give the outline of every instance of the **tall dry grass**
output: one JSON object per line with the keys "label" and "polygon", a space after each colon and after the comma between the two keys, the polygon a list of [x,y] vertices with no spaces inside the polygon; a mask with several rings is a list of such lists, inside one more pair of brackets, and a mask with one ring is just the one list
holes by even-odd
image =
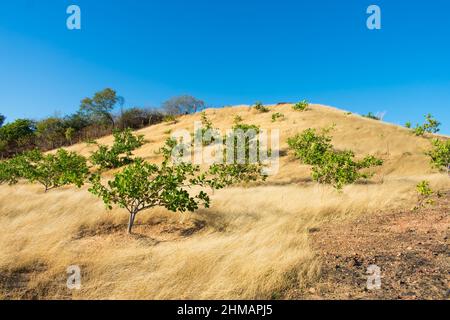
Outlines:
{"label": "tall dry grass", "polygon": [[[286,115],[286,121],[271,123],[271,114],[260,114],[244,107],[206,111],[216,126],[222,129],[230,127],[235,114],[241,115],[246,122],[259,124],[264,128],[280,128],[282,136],[282,149],[287,147],[285,143],[286,138],[309,127],[324,127],[336,123],[333,142],[340,149],[350,148],[360,155],[375,154],[384,158],[386,162],[369,183],[348,186],[340,193],[327,186],[320,186],[310,181],[308,167],[302,166],[289,155],[281,157],[280,172],[265,183],[226,189],[212,194],[212,207],[192,214],[182,215],[168,212],[162,209],[149,210],[137,216],[136,236],[126,236],[125,229],[127,214],[118,208],[108,213],[100,201],[88,193],[86,189],[63,188],[44,194],[38,186],[20,184],[12,187],[0,186],[0,272],[4,275],[0,282],[19,274],[27,274],[25,287],[40,298],[113,299],[199,299],[234,298],[253,299],[282,297],[284,291],[292,287],[301,288],[312,284],[320,273],[320,262],[311,247],[309,233],[328,221],[351,219],[366,213],[411,208],[418,202],[414,186],[421,180],[430,180],[434,189],[448,188],[450,184],[448,176],[432,172],[427,158],[423,153],[430,145],[429,139],[413,137],[405,129],[352,115],[327,107],[313,106],[312,110],[304,113],[290,111],[290,105],[271,107]],[[199,119],[199,115],[183,117],[176,125],[162,124],[139,131],[150,141],[135,153],[152,161],[159,161],[159,156],[154,154],[167,136],[167,128],[193,128],[193,119]],[[78,264],[82,270],[82,287],[80,291],[68,291],[66,287],[66,267]],[[20,297],[23,291],[10,284],[3,286],[3,294]],[[91,147],[82,144],[70,148],[87,155]],[[101,143],[111,143],[112,138],[101,139]]]}

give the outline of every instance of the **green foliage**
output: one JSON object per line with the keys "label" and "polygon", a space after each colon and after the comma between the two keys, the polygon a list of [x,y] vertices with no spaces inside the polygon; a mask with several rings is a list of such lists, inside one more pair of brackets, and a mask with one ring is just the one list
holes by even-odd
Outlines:
{"label": "green foliage", "polygon": [[409,129],[413,126],[412,125],[410,121],[409,121],[405,123],[405,127]]}
{"label": "green foliage", "polygon": [[[434,118],[431,114],[427,114],[426,116],[425,114],[425,123],[421,125],[417,124],[413,131],[416,136],[422,136],[426,133],[436,133],[440,131],[439,127],[440,127],[441,123]],[[412,123],[408,122],[406,127],[409,128],[411,127],[411,124]]]}
{"label": "green foliage", "polygon": [[334,151],[328,151],[323,155],[321,164],[313,165],[312,172],[312,178],[320,183],[330,184],[335,188],[339,190],[343,188],[345,185],[353,183],[360,179],[366,179],[370,177],[369,174],[360,172],[360,170],[374,166],[382,165],[383,161],[372,156],[369,156],[360,161],[354,161],[354,153],[351,151],[338,152]]}
{"label": "green foliage", "polygon": [[307,100],[303,100],[303,101],[296,103],[293,107],[294,110],[297,111],[307,111],[309,106],[309,104]]}
{"label": "green foliage", "polygon": [[202,205],[209,208],[210,198],[202,189],[193,195],[187,190],[193,186],[204,187],[208,186],[214,189],[220,189],[232,184],[244,181],[252,181],[259,178],[254,167],[219,165],[213,165],[206,173],[200,173],[200,168],[190,163],[179,161],[170,161],[171,157],[176,153],[177,141],[173,139],[167,139],[165,145],[159,150],[165,158],[160,166],[147,163],[138,158],[134,163],[125,167],[123,171],[115,174],[114,179],[103,185],[99,174],[95,174],[90,179],[92,186],[89,191],[102,199],[108,209],[112,209],[114,204],[126,209],[130,214],[127,232],[131,233],[135,218],[140,211],[158,206],[164,207],[173,212],[195,211]]}
{"label": "green foliage", "polygon": [[419,195],[424,197],[428,197],[432,195],[433,193],[433,192],[429,184],[429,182],[424,180],[425,181],[421,181],[416,187],[416,189]]}
{"label": "green foliage", "polygon": [[280,119],[284,119],[285,118],[284,114],[277,112],[273,114],[272,115],[272,122],[275,122]]}
{"label": "green foliage", "polygon": [[382,119],[380,117],[376,115],[371,112],[367,113],[369,114],[363,115],[362,115],[363,117],[379,121],[380,120]]}
{"label": "green foliage", "polygon": [[165,123],[169,123],[174,124],[177,122],[176,116],[174,115],[167,115],[165,116],[164,116],[163,120]]}
{"label": "green foliage", "polygon": [[86,98],[81,101],[80,110],[82,112],[84,112],[90,116],[95,117],[106,120],[108,122],[114,127],[115,125],[115,121],[112,112],[116,106],[118,104],[122,105],[124,101],[123,97],[118,96],[115,90],[108,88],[94,94],[93,98]]}
{"label": "green foliage", "polygon": [[99,166],[102,169],[110,169],[117,168],[132,162],[132,151],[140,147],[145,143],[143,135],[137,136],[133,136],[131,129],[127,129],[123,131],[115,130],[113,134],[114,138],[114,142],[112,148],[105,145],[98,145],[97,151],[93,152],[90,158],[92,164]]}
{"label": "green foliage", "polygon": [[240,123],[242,123],[243,119],[241,116],[237,115],[234,117],[233,123],[236,125]]}
{"label": "green foliage", "polygon": [[10,185],[12,185],[18,183],[18,182],[21,177],[21,170],[20,172],[21,162],[20,164],[21,159],[17,156],[11,159],[7,160],[5,160],[0,162],[0,185],[6,183]]}
{"label": "green foliage", "polygon": [[32,183],[37,182],[41,184],[45,187],[45,191],[59,187],[64,185],[73,184],[80,188],[83,185],[89,173],[87,162],[85,158],[73,152],[69,152],[63,149],[59,149],[55,154],[44,154],[40,151],[36,149],[19,155],[14,158],[2,163],[0,170],[1,181],[11,184],[17,183],[19,179],[23,178]]}
{"label": "green foliage", "polygon": [[359,161],[354,160],[355,154],[351,151],[335,151],[331,143],[331,138],[327,135],[331,128],[328,128],[319,133],[314,129],[307,129],[302,133],[288,139],[288,145],[293,150],[296,157],[304,163],[312,166],[312,178],[320,183],[330,184],[338,190],[342,189],[345,185],[353,183],[362,178],[368,178],[370,174],[361,172],[361,170],[375,166],[383,165],[383,161],[372,156],[366,156],[363,160]]}
{"label": "green foliage", "polygon": [[0,114],[0,127],[2,127],[6,119],[6,117],[4,115]]}
{"label": "green foliage", "polygon": [[65,130],[64,135],[67,141],[71,143],[72,143],[72,141],[75,135],[76,131],[74,128],[70,127]]}
{"label": "green foliage", "polygon": [[0,156],[10,156],[21,152],[25,150],[30,148],[34,143],[35,138],[36,124],[34,121],[27,119],[18,119],[13,122],[3,125],[0,129]]}
{"label": "green foliage", "polygon": [[288,139],[288,144],[291,149],[294,153],[297,158],[302,162],[309,165],[317,165],[322,163],[324,154],[332,149],[331,138],[327,134],[330,129],[325,130],[319,133],[314,129],[307,129],[302,133]]}
{"label": "green foliage", "polygon": [[254,107],[258,112],[265,113],[271,111],[266,107],[260,102],[257,102]]}
{"label": "green foliage", "polygon": [[213,189],[221,189],[226,187],[232,185],[240,183],[246,183],[261,180],[265,181],[267,177],[266,175],[262,174],[262,166],[259,164],[213,164],[209,169],[207,174],[213,178],[208,179],[204,177],[204,184],[208,185]]}
{"label": "green foliage", "polygon": [[50,117],[38,122],[36,126],[36,133],[37,137],[52,149],[57,145],[61,145],[65,138],[65,132],[66,130],[64,122],[62,119],[55,117]]}
{"label": "green foliage", "polygon": [[201,112],[201,118],[202,126],[200,130],[199,128],[195,134],[195,141],[201,141],[202,145],[206,146],[209,145],[215,141],[217,139],[215,139],[219,133],[218,129],[213,128],[213,125],[211,121],[207,116],[205,112]]}
{"label": "green foliage", "polygon": [[434,139],[432,143],[434,148],[426,154],[431,157],[431,161],[432,165],[438,169],[447,171],[447,173],[450,173],[450,139],[444,140]]}

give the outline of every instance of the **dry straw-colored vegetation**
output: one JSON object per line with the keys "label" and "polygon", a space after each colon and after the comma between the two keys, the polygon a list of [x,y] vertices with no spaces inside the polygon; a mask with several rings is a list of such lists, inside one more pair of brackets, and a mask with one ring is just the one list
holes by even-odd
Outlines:
{"label": "dry straw-colored vegetation", "polygon": [[[211,208],[180,215],[158,207],[141,213],[137,218],[134,236],[126,235],[127,215],[120,209],[106,211],[103,202],[87,192],[88,185],[78,189],[68,186],[45,193],[39,186],[21,183],[13,186],[0,185],[0,298],[22,298],[131,299],[282,298],[285,291],[294,287],[300,290],[314,283],[320,273],[321,265],[310,244],[310,231],[328,221],[354,218],[362,214],[414,207],[417,202],[416,184],[426,179],[434,191],[450,187],[450,179],[430,166],[430,158],[425,154],[431,147],[430,137],[417,137],[407,129],[362,117],[324,106],[312,105],[304,112],[295,112],[290,104],[269,107],[269,113],[261,113],[245,106],[205,110],[215,127],[224,130],[232,127],[235,116],[239,115],[245,123],[255,124],[265,128],[279,128],[281,135],[280,173],[262,182],[232,187],[211,194]],[[383,166],[374,169],[375,175],[369,180],[344,187],[341,193],[329,186],[316,184],[310,178],[310,167],[300,163],[288,151],[286,139],[309,128],[325,128],[334,124],[333,145],[338,150],[352,149],[358,158],[370,153],[384,160]],[[161,161],[161,155],[154,153],[164,144],[168,130],[187,129],[193,133],[193,120],[200,120],[201,114],[180,117],[177,122],[164,123],[137,131],[149,142],[133,152],[137,156],[156,163]],[[82,272],[82,290],[69,291],[66,287],[66,268],[71,265],[80,265]],[[95,146],[80,143],[67,149],[88,156]],[[272,122],[272,112],[284,113],[284,121]],[[100,144],[112,144],[112,137],[98,139]],[[107,177],[112,175],[115,170],[106,173]]]}

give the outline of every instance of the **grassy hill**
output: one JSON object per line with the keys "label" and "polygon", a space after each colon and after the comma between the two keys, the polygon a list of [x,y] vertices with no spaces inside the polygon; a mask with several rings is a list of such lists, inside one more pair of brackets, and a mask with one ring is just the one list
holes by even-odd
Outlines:
{"label": "grassy hill", "polygon": [[[450,190],[450,177],[431,168],[428,157],[424,153],[431,148],[430,137],[417,137],[405,128],[370,119],[325,106],[314,105],[306,112],[295,112],[290,104],[269,106],[270,112],[260,113],[246,106],[240,106],[205,110],[215,127],[224,131],[231,128],[235,116],[240,115],[245,123],[260,125],[263,129],[280,129],[280,172],[263,182],[225,189],[212,193],[212,207],[192,214],[175,214],[162,209],[152,209],[138,215],[133,237],[126,234],[127,214],[118,208],[107,212],[102,202],[87,192],[87,185],[81,189],[66,187],[45,193],[37,186],[21,183],[15,186],[0,186],[0,298],[68,298],[149,299],[282,298],[293,289],[301,291],[313,286],[321,274],[322,262],[311,242],[311,230],[339,221],[350,222],[363,215],[386,213],[396,210],[411,210],[417,203],[416,184],[423,180],[429,180],[434,190]],[[373,170],[375,174],[369,181],[348,186],[340,193],[330,187],[311,182],[309,166],[302,165],[288,151],[287,138],[308,128],[323,128],[336,124],[332,133],[334,146],[339,150],[350,149],[359,157],[370,154],[384,159],[384,165]],[[161,162],[161,157],[155,153],[173,131],[184,128],[193,133],[194,120],[200,121],[200,114],[182,116],[176,124],[158,124],[139,131],[149,142],[133,153],[151,162]],[[66,288],[66,268],[72,265],[80,265],[82,272],[82,289],[70,291]],[[96,148],[84,143],[67,148],[87,156]],[[283,113],[286,119],[273,122],[271,115],[275,112]],[[112,136],[97,140],[105,144],[112,144]]]}

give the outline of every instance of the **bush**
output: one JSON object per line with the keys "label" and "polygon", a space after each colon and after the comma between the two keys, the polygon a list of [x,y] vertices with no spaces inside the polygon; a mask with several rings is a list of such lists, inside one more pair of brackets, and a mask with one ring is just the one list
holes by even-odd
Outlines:
{"label": "bush", "polygon": [[[431,114],[427,114],[425,117],[426,122],[422,125],[416,124],[416,126],[413,130],[414,134],[417,136],[422,136],[426,133],[436,133],[440,131],[439,126],[442,124],[434,118]],[[411,128],[411,124],[409,121],[406,125],[407,128]]]}
{"label": "bush", "polygon": [[114,142],[111,148],[105,145],[98,145],[98,150],[91,155],[90,159],[93,164],[98,166],[102,169],[110,169],[117,168],[132,162],[132,151],[140,147],[145,143],[143,135],[137,136],[133,136],[131,129],[127,129],[123,131],[116,130],[113,134],[114,138]]}
{"label": "bush", "polygon": [[383,161],[372,156],[366,156],[363,160],[359,161],[354,160],[355,154],[351,151],[334,151],[331,142],[331,138],[327,134],[332,128],[328,128],[319,133],[314,129],[306,129],[303,133],[288,139],[288,145],[293,150],[296,157],[304,163],[312,166],[312,179],[321,183],[330,184],[338,190],[342,189],[344,185],[353,183],[362,178],[368,178],[370,174],[361,172],[361,170],[375,166],[381,166]]}
{"label": "bush", "polygon": [[260,102],[257,102],[254,107],[258,112],[265,113],[269,112],[270,110],[266,107]]}
{"label": "bush", "polygon": [[45,192],[52,189],[65,185],[73,184],[80,188],[83,185],[89,173],[87,162],[85,158],[73,152],[69,152],[63,149],[59,149],[55,154],[44,154],[38,149],[26,152],[6,162],[2,165],[3,169],[0,169],[3,180],[11,184],[17,183],[20,178],[25,179],[32,183],[37,182],[41,184],[45,187]]}
{"label": "bush", "polygon": [[433,193],[433,192],[429,184],[429,182],[424,180],[425,181],[421,181],[416,187],[416,189],[420,196],[427,197],[431,196]]}
{"label": "bush", "polygon": [[376,115],[371,112],[367,113],[369,114],[363,115],[362,115],[363,117],[379,121],[381,120],[381,117],[380,117]]}
{"label": "bush", "polygon": [[432,143],[434,148],[426,154],[431,157],[431,162],[434,167],[440,170],[446,170],[448,175],[450,172],[450,139],[445,140],[434,139]]}
{"label": "bush", "polygon": [[297,111],[304,111],[308,110],[309,104],[306,100],[304,100],[300,102],[295,104],[293,107],[294,110]]}
{"label": "bush", "polygon": [[200,190],[195,195],[191,195],[188,191],[190,187],[197,186],[201,187],[208,186],[214,189],[220,189],[232,183],[253,178],[253,172],[249,168],[245,173],[227,165],[212,166],[207,173],[200,174],[199,166],[195,166],[190,163],[175,161],[171,163],[170,158],[177,143],[174,139],[168,139],[161,151],[164,156],[164,160],[161,166],[147,163],[140,159],[125,168],[122,172],[115,174],[114,179],[108,182],[106,186],[101,183],[100,175],[96,174],[91,177],[92,186],[89,191],[103,200],[108,209],[112,209],[112,205],[117,205],[127,210],[129,214],[128,233],[132,233],[132,228],[137,214],[144,210],[158,206],[164,207],[169,210],[175,212],[196,211],[200,204],[209,208],[210,198],[204,191]]}
{"label": "bush", "polygon": [[293,150],[296,157],[302,162],[309,165],[317,165],[323,162],[323,157],[326,152],[330,151],[333,147],[331,143],[331,137],[326,136],[330,129],[327,129],[319,133],[314,129],[307,129],[302,133],[288,139],[288,143],[289,147]]}
{"label": "bush", "polygon": [[275,122],[280,119],[284,119],[285,118],[284,114],[277,112],[278,113],[274,113],[272,116],[272,122]]}
{"label": "bush", "polygon": [[206,146],[209,145],[215,141],[215,139],[219,133],[219,131],[218,130],[213,128],[213,124],[212,123],[207,116],[205,112],[202,112],[201,115],[202,128],[197,130],[195,134],[195,141],[201,141],[202,145]]}

